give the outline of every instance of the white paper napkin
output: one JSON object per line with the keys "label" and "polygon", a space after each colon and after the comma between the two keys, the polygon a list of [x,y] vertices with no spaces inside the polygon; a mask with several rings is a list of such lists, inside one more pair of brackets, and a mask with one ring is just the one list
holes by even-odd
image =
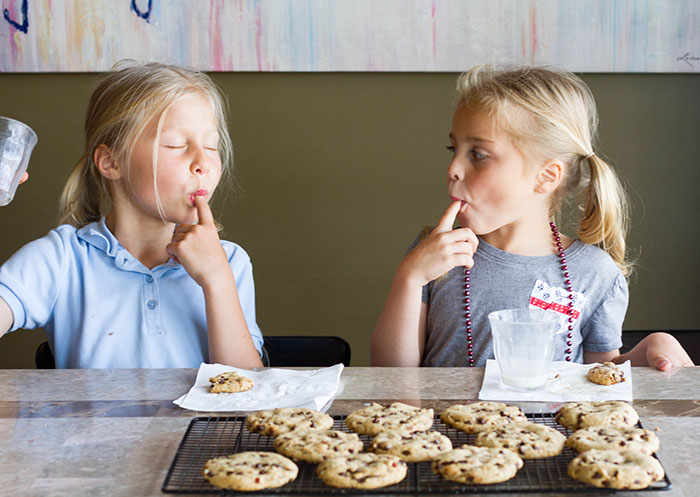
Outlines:
{"label": "white paper napkin", "polygon": [[594,364],[583,364],[560,361],[553,362],[548,381],[543,389],[533,392],[520,392],[505,388],[500,382],[500,372],[496,360],[487,360],[483,382],[478,398],[482,400],[552,402],[591,401],[600,401],[615,400],[632,401],[632,377],[630,360],[618,366],[624,373],[626,381],[613,385],[599,385],[588,380],[585,375]]}
{"label": "white paper napkin", "polygon": [[[312,370],[292,370],[275,368],[258,371],[246,370],[218,364],[208,364],[202,363],[200,367],[194,384],[189,392],[173,402],[183,408],[201,411],[249,411],[288,407],[301,407],[324,411],[330,406],[330,402],[341,389],[340,377],[343,369],[343,364],[337,364],[331,367]],[[254,383],[253,388],[245,392],[229,393],[209,393],[209,378],[228,371],[235,371],[242,375],[251,379]]]}

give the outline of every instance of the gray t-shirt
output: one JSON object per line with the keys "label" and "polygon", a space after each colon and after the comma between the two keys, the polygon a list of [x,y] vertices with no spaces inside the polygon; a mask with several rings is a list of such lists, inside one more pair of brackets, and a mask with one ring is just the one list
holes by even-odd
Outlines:
{"label": "gray t-shirt", "polygon": [[[470,304],[475,365],[484,367],[487,359],[494,359],[488,314],[500,309],[537,307],[555,309],[568,305],[569,301],[558,254],[546,256],[528,256],[516,255],[500,250],[480,239],[470,276],[471,300]],[[565,252],[575,298],[574,309],[576,315],[571,342],[571,360],[583,363],[583,350],[594,352],[605,352],[617,349],[622,345],[621,336],[622,325],[628,305],[628,290],[626,280],[609,255],[599,248],[576,240]],[[464,295],[464,267],[458,267],[424,287],[422,301],[428,304],[427,333],[422,366],[467,367],[468,361]],[[560,311],[559,333],[556,339],[555,360],[565,360],[567,345],[567,316]],[[418,237],[410,247],[418,244]]]}

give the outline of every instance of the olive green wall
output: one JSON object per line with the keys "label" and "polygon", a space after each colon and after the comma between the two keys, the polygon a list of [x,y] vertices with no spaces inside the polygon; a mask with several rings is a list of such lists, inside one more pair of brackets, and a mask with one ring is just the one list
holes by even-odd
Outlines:
{"label": "olive green wall", "polygon": [[[251,255],[254,265],[259,325],[267,334],[328,334],[344,336],[352,345],[354,366],[369,365],[369,339],[395,268],[419,227],[436,221],[448,203],[445,182],[449,153],[444,149],[450,124],[454,74],[356,73],[290,74],[280,73],[217,73],[212,75],[229,96],[231,132],[236,152],[237,190],[223,203],[217,203],[227,238],[239,242]],[[583,76],[597,97],[601,118],[601,153],[618,166],[635,206],[629,245],[639,256],[639,266],[631,287],[631,301],[626,328],[700,328],[698,289],[700,242],[700,196],[696,193],[700,183],[700,75],[595,74]],[[1,74],[0,79],[0,114],[24,121],[35,129],[40,139],[30,162],[31,181],[21,187],[12,205],[0,209],[0,262],[5,260],[22,245],[43,234],[55,224],[58,197],[64,182],[82,149],[82,116],[96,77],[92,74]],[[0,339],[0,368],[33,367],[34,346],[45,339],[44,332],[18,331]]]}

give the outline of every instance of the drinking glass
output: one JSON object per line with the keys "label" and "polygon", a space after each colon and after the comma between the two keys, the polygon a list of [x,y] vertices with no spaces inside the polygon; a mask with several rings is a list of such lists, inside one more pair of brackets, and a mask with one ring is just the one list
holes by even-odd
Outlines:
{"label": "drinking glass", "polygon": [[19,121],[0,115],[0,206],[4,206],[10,203],[14,197],[19,182],[27,168],[31,153],[37,142],[37,135],[30,127]]}
{"label": "drinking glass", "polygon": [[555,344],[555,332],[558,316],[552,311],[546,311],[539,309],[507,309],[490,313],[488,317],[491,327],[495,357],[501,373],[501,381],[504,386],[519,391],[537,390],[542,388],[546,383],[553,357]]}

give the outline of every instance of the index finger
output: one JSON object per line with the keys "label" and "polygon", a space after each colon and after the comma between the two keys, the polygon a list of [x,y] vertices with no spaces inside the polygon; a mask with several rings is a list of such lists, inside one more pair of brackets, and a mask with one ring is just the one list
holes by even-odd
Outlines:
{"label": "index finger", "polygon": [[446,210],[440,219],[434,231],[439,232],[443,232],[452,230],[458,211],[459,212],[461,205],[461,201],[457,200],[452,202]]}
{"label": "index finger", "polygon": [[202,225],[215,225],[213,215],[210,208],[207,200],[205,196],[195,196],[194,201],[198,216],[198,220],[197,224]]}

